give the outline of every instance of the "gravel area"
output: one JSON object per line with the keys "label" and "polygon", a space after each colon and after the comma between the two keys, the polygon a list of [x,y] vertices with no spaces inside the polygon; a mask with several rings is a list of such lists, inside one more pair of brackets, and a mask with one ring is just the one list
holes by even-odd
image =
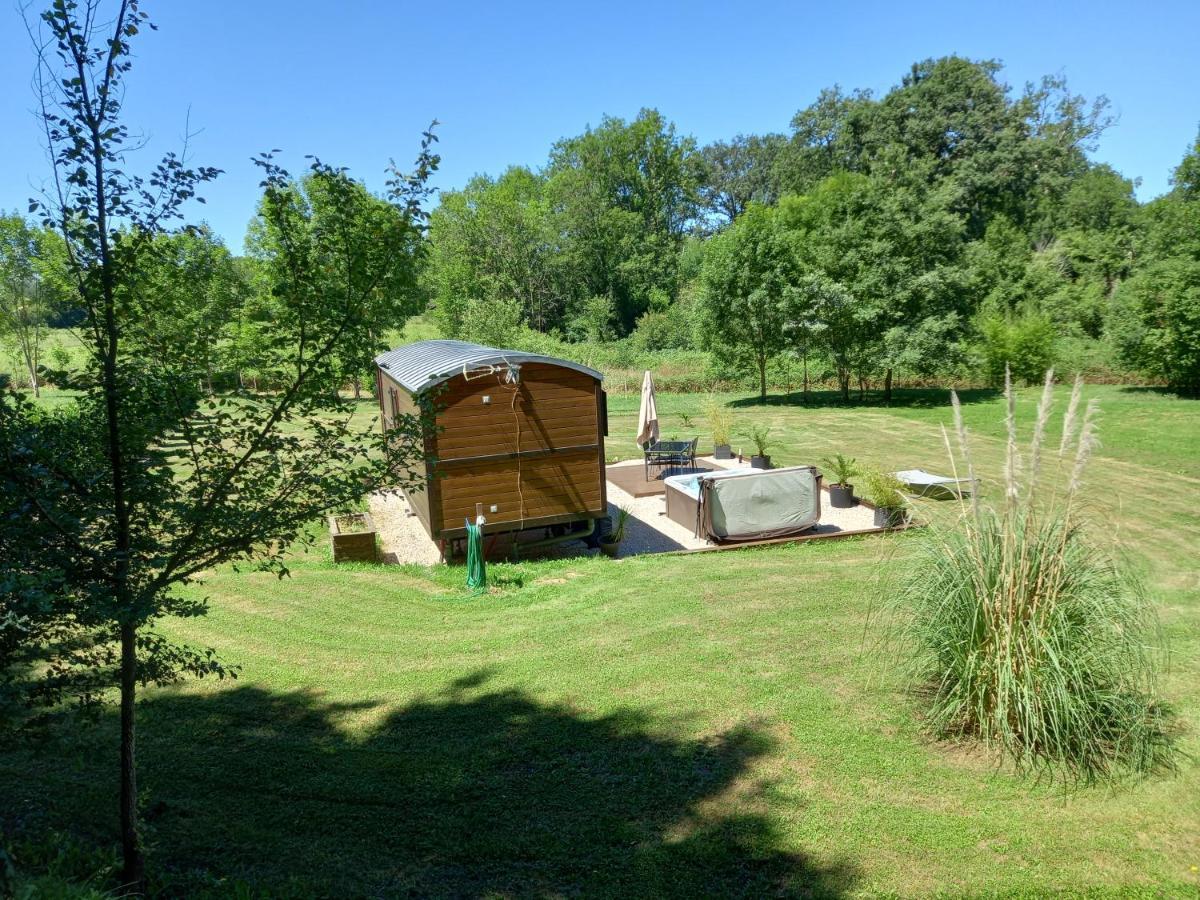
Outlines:
{"label": "gravel area", "polygon": [[375,493],[369,497],[369,508],[376,527],[380,543],[380,558],[384,563],[399,564],[412,563],[424,565],[433,565],[441,562],[441,554],[436,544],[429,536],[419,518],[413,514],[405,497],[400,491]]}
{"label": "gravel area", "polygon": [[[619,506],[631,512],[619,553],[623,556],[710,548],[712,544],[695,536],[692,531],[666,517],[665,494],[635,498],[609,481],[607,486],[610,516],[615,520]],[[411,511],[402,493],[385,492],[372,495],[369,500],[370,510],[379,534],[382,562],[396,564],[411,563],[431,565],[442,562],[438,546],[428,535],[420,521]],[[843,510],[829,506],[827,491],[822,500],[822,519],[809,534],[832,534],[841,532],[873,529],[873,510],[860,506]],[[568,556],[595,553],[580,542],[572,542],[539,555]],[[735,468],[739,465],[735,459],[727,461],[706,457],[696,461],[710,468]],[[642,466],[642,460],[632,460],[618,465]],[[493,546],[493,554],[503,549],[498,544]]]}
{"label": "gravel area", "polygon": [[[608,482],[609,513],[615,517],[617,507],[626,507],[631,514],[626,526],[626,536],[619,549],[622,556],[671,551],[705,549],[715,545],[695,536],[691,530],[667,518],[665,495],[657,495],[635,498]],[[874,513],[872,509],[860,506],[844,509],[835,509],[829,505],[827,490],[822,497],[821,519],[817,526],[805,534],[832,534],[844,531],[856,531],[874,528]],[[717,460],[711,457],[697,459],[697,464],[712,468],[737,468],[740,464],[735,460]],[[643,465],[639,459],[616,465]]]}

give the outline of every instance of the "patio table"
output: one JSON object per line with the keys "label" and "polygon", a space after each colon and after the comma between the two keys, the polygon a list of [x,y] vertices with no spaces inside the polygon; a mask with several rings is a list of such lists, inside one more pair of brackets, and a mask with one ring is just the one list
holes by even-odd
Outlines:
{"label": "patio table", "polygon": [[644,447],[645,478],[649,482],[651,468],[657,469],[656,476],[663,470],[678,466],[694,467],[698,437],[689,441],[657,441]]}

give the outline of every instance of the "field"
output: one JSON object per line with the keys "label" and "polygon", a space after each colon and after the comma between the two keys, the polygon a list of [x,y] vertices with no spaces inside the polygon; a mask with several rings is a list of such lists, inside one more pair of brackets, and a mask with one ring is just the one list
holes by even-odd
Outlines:
{"label": "field", "polygon": [[[492,566],[493,593],[479,599],[464,596],[461,570],[331,566],[322,543],[296,554],[290,579],[219,570],[199,589],[212,599],[208,618],[162,624],[170,635],[213,648],[242,669],[238,680],[147,692],[141,722],[141,761],[151,865],[162,888],[180,893],[498,896],[618,895],[993,896],[1046,894],[1180,896],[1200,892],[1200,588],[1195,549],[1200,541],[1200,406],[1150,391],[1104,386],[1087,390],[1102,403],[1102,449],[1091,470],[1089,489],[1098,536],[1116,541],[1148,578],[1171,653],[1161,690],[1181,715],[1183,759],[1179,773],[1106,788],[1070,788],[1018,779],[976,749],[933,744],[921,735],[915,702],[904,690],[877,597],[907,562],[918,535],[686,556],[527,562]],[[777,463],[813,462],[837,449],[879,466],[946,469],[939,425],[950,421],[945,391],[902,392],[893,405],[840,406],[823,393],[811,405],[730,397],[739,424],[771,423]],[[16,836],[70,833],[85,847],[115,839],[116,731],[107,719],[94,728],[51,733],[35,748],[9,746],[0,753],[0,784],[10,786],[0,816]],[[965,411],[985,474],[999,473],[1002,408],[993,391],[967,392]],[[659,396],[664,436],[704,434],[698,394]],[[636,395],[611,397],[609,455],[632,456]],[[925,518],[948,516],[950,504],[921,504]],[[1026,390],[1019,409],[1028,424],[1037,391]]]}

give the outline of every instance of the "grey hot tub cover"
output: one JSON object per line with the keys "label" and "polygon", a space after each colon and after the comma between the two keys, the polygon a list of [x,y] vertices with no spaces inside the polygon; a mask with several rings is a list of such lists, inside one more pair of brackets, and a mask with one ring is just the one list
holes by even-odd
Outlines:
{"label": "grey hot tub cover", "polygon": [[821,476],[814,466],[799,466],[770,470],[752,470],[717,478],[700,478],[699,533],[708,539],[720,542],[762,540],[799,534],[810,529],[819,522],[821,511]]}

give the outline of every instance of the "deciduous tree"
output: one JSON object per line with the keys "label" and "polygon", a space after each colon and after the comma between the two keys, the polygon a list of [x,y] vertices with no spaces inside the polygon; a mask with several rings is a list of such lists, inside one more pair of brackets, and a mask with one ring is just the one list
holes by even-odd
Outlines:
{"label": "deciduous tree", "polygon": [[53,232],[31,227],[20,215],[0,216],[0,336],[11,340],[22,363],[34,396],[40,396],[42,358],[47,328],[62,302],[63,278],[61,243]]}
{"label": "deciduous tree", "polygon": [[750,369],[757,375],[760,397],[766,399],[768,363],[788,345],[787,326],[791,320],[790,300],[800,275],[793,235],[784,227],[775,208],[753,204],[727,229],[710,239],[701,275],[702,293],[697,312],[702,332],[717,355],[733,365]]}
{"label": "deciduous tree", "polygon": [[282,380],[271,395],[224,397],[208,402],[198,388],[203,368],[186,355],[126,340],[130,329],[161,314],[143,279],[157,239],[182,217],[185,204],[216,170],[190,167],[170,153],[145,177],[132,172],[122,111],[132,42],[149,23],[137,0],[56,2],[43,14],[40,65],[44,120],[55,177],[51,194],[32,206],[61,233],[91,355],[72,406],[49,414],[15,394],[0,395],[0,627],[5,652],[2,684],[29,702],[98,704],[115,688],[120,700],[120,807],[124,881],[133,892],[143,888],[144,865],[139,826],[134,703],[139,685],[167,682],[185,673],[224,674],[227,670],[211,654],[172,644],[154,626],[166,616],[203,614],[205,602],[182,588],[216,565],[241,560],[284,574],[284,549],[320,514],[355,500],[386,477],[404,481],[405,464],[414,452],[415,423],[403,419],[386,436],[355,420],[335,389],[346,367],[371,351],[371,308],[380,285],[411,264],[412,231],[421,229],[425,180],[436,164],[427,133],[415,173],[391,178],[383,235],[360,226],[363,189],[341,170],[315,163],[310,174],[329,194],[328,214],[316,228],[290,177],[267,155],[257,160],[263,171],[263,219],[280,237],[270,259]]}

